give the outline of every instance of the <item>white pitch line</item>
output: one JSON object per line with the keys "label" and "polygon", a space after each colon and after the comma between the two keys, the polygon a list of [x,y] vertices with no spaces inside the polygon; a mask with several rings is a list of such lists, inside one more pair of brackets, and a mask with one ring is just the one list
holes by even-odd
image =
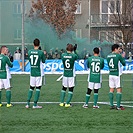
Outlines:
{"label": "white pitch line", "polygon": [[[52,104],[57,104],[61,102],[37,102],[39,103],[43,103]],[[128,104],[133,103],[133,101],[123,101],[120,103],[127,103]],[[24,104],[28,102],[11,102],[13,103],[20,104]],[[100,104],[109,104],[109,102],[97,102]],[[73,103],[80,104],[85,102],[70,102]],[[92,103],[94,102],[90,102],[88,103]],[[7,103],[5,102],[4,102],[2,103]],[[32,102],[31,102],[29,103],[34,103]],[[116,103],[115,101],[114,103]]]}
{"label": "white pitch line", "polygon": [[[121,101],[122,106],[129,107],[129,108],[133,108],[133,106],[128,105],[122,105],[124,104],[129,104],[133,103],[132,101],[123,101],[122,103]],[[61,102],[39,102],[37,103],[44,104],[58,104]],[[98,104],[108,105],[111,103],[107,102],[98,102]],[[25,104],[28,102],[11,102],[14,104]],[[84,104],[84,102],[72,102],[70,103],[77,104]],[[1,103],[6,104],[6,102],[3,102]],[[114,102],[115,104],[113,105],[116,105],[116,102]],[[35,102],[31,102],[32,104]],[[90,102],[88,103],[92,103],[94,102]]]}
{"label": "white pitch line", "polygon": [[55,81],[60,81],[63,77],[63,75],[62,75]]}
{"label": "white pitch line", "polygon": [[125,105],[122,104],[121,106],[132,108],[133,108],[133,106]]}
{"label": "white pitch line", "polygon": [[[133,80],[131,80],[123,80],[123,82],[129,82]],[[81,81],[86,82],[88,80],[77,80],[76,78],[76,81]],[[110,81],[108,80],[101,80],[104,82]],[[57,81],[57,80],[56,79],[56,81]]]}

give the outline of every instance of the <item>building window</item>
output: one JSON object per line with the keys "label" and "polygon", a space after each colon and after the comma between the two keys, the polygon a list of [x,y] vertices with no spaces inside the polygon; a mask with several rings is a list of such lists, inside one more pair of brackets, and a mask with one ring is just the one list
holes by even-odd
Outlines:
{"label": "building window", "polygon": [[100,4],[100,8],[101,20],[102,23],[107,23],[111,22],[111,17],[112,19],[113,14],[119,14],[117,13],[122,14],[122,0],[101,0]]}
{"label": "building window", "polygon": [[[23,8],[21,3],[13,3],[13,14],[18,14],[16,15],[22,14],[22,8]],[[25,3],[24,7],[24,11],[26,15],[28,13],[28,9],[27,4],[28,4],[30,3]]]}
{"label": "building window", "polygon": [[14,32],[14,39],[17,40],[21,40],[22,36],[21,38],[22,34],[22,30],[20,29],[16,29]]}
{"label": "building window", "polygon": [[122,36],[122,32],[120,31],[100,31],[99,34],[99,40],[102,42],[107,41],[113,43],[118,43],[122,42],[123,37]]}
{"label": "building window", "polygon": [[21,14],[22,12],[22,8],[21,3],[14,3],[13,6],[13,13],[16,14]]}
{"label": "building window", "polygon": [[76,6],[77,8],[75,12],[75,14],[81,14],[81,3],[80,3]]}
{"label": "building window", "polygon": [[82,29],[75,29],[75,36],[78,38],[82,38]]}

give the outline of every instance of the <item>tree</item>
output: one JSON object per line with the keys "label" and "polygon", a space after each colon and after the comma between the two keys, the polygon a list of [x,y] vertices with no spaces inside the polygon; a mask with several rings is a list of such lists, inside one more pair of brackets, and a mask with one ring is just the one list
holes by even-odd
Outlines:
{"label": "tree", "polygon": [[[129,51],[131,48],[131,44],[133,41],[133,0],[107,0],[101,2],[101,9],[100,14],[92,14],[91,21],[91,38],[95,39],[99,39],[99,37],[101,42],[106,41],[110,42],[111,43],[121,43],[126,51]],[[96,37],[96,36],[97,32],[98,34],[97,38]],[[100,30],[100,34],[99,33]],[[98,36],[100,35],[100,37]],[[87,25],[88,27],[88,24]]]}
{"label": "tree", "polygon": [[[115,5],[117,6],[117,14],[114,14],[114,19],[112,19],[112,23],[118,25],[119,30],[123,33],[122,34],[123,39],[122,43],[125,49],[126,48],[127,48],[128,43],[132,42],[133,40],[132,34],[133,32],[133,15],[132,17],[133,13],[132,15],[133,11],[133,2],[132,0],[126,1],[128,0],[123,0],[122,14],[120,11],[119,13],[119,4]],[[117,36],[121,39],[119,35],[116,33]],[[118,0],[117,2],[119,2]]]}
{"label": "tree", "polygon": [[32,19],[40,18],[50,25],[50,26],[54,27],[55,31],[56,31],[59,37],[68,30],[73,28],[73,27],[75,23],[75,12],[77,8],[78,2],[77,0],[32,0],[32,5],[29,16]]}
{"label": "tree", "polygon": [[[116,3],[115,4],[110,2],[110,4],[108,4],[108,7],[110,11],[110,13],[113,13],[110,16],[110,21],[107,26],[107,27],[111,25],[113,25],[112,28],[113,26],[115,27],[111,29],[113,29],[113,33],[114,33],[116,38],[119,43],[123,43],[122,44],[125,50],[128,48],[128,44],[133,42],[133,0],[125,0],[119,1],[121,0],[116,0]],[[109,38],[112,39],[112,35],[108,35]],[[118,32],[119,30],[120,32]],[[121,32],[121,34],[119,33]]]}

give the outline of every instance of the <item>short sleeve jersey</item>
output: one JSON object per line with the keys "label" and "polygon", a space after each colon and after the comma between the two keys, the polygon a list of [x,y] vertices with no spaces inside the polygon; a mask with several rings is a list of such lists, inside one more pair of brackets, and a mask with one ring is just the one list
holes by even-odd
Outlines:
{"label": "short sleeve jersey", "polygon": [[7,72],[6,68],[7,70],[7,64],[9,67],[13,67],[13,65],[10,61],[9,57],[5,55],[1,54],[0,55],[0,79],[7,79]]}
{"label": "short sleeve jersey", "polygon": [[121,74],[120,71],[120,62],[124,67],[125,65],[125,61],[123,57],[119,54],[115,53],[110,53],[107,57],[107,61],[109,68],[109,72],[110,70],[109,75],[113,75],[118,76]]}
{"label": "short sleeve jersey", "polygon": [[28,51],[28,56],[31,68],[31,70],[30,75],[34,77],[36,77],[43,76],[41,74],[41,70],[42,64],[40,64],[45,62],[45,57],[43,51],[36,49],[38,50],[34,49],[33,49]]}
{"label": "short sleeve jersey", "polygon": [[78,56],[74,53],[70,53],[66,52],[68,53],[63,53],[61,57],[63,63],[64,71],[63,75],[66,77],[74,77],[74,63],[76,59],[77,61]]}
{"label": "short sleeve jersey", "polygon": [[100,83],[101,81],[101,69],[103,69],[104,65],[104,59],[98,56],[92,56],[88,58],[87,63],[88,68],[90,68],[89,81],[90,82],[96,83]]}

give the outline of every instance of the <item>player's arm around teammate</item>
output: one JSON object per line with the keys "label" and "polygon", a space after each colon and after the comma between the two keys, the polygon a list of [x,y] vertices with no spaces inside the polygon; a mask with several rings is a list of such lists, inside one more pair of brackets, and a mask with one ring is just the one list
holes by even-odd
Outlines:
{"label": "player's arm around teammate", "polygon": [[7,77],[7,73],[6,66],[13,67],[13,65],[10,61],[9,57],[7,56],[6,56],[8,52],[8,48],[6,46],[2,46],[1,48],[0,61],[0,108],[2,105],[1,97],[2,93],[1,95],[2,91],[1,91],[3,87],[4,89],[5,87],[6,91],[7,105],[5,106],[10,107],[12,106],[11,101],[11,89],[9,88],[11,88],[10,84],[10,80],[8,76]]}
{"label": "player's arm around teammate", "polygon": [[[78,57],[76,53],[75,55],[76,52],[75,52],[77,48],[77,45],[73,46],[72,44],[67,44],[67,47],[66,48],[67,52],[62,54],[61,58],[63,63],[64,70],[63,74],[62,87],[61,93],[60,96],[60,104],[59,104],[60,106],[71,107],[71,104],[70,103],[73,96],[73,92],[75,85],[75,70],[74,65],[75,59],[76,61]],[[64,100],[67,88],[69,89],[68,94],[67,100],[65,105],[64,103]],[[75,51],[74,52],[74,53],[71,52]]]}
{"label": "player's arm around teammate", "polygon": [[95,109],[100,107],[98,105],[97,107],[98,96],[98,92],[101,87],[102,78],[101,75],[101,69],[103,69],[104,65],[104,59],[100,57],[99,56],[99,48],[95,47],[93,50],[93,53],[94,55],[88,58],[87,65],[90,70],[90,72],[88,76],[88,85],[85,101],[85,105],[84,103],[83,108],[88,108],[88,104],[92,90],[94,89],[94,101],[93,108]]}

